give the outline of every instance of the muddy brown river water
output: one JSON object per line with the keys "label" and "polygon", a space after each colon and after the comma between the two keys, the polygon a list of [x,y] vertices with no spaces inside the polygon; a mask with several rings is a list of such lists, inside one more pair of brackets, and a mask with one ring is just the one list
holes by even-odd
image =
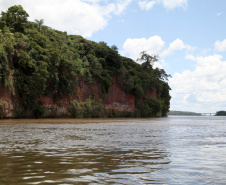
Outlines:
{"label": "muddy brown river water", "polygon": [[174,116],[166,118],[136,119],[60,119],[20,120],[0,120],[0,185],[21,185],[30,184],[53,185],[61,185],[88,184],[92,185],[107,184],[132,184],[136,185],[149,184],[226,184],[226,117],[201,116],[197,117]]}

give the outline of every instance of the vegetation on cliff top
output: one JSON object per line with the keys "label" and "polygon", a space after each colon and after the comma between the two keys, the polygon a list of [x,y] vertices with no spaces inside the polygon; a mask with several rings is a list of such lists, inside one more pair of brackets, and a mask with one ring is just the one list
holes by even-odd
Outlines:
{"label": "vegetation on cliff top", "polygon": [[[44,20],[35,20],[35,22],[28,21],[29,14],[19,4],[11,7],[5,12],[1,12],[0,23],[0,84],[15,91],[21,99],[20,106],[20,110],[27,111],[32,111],[34,115],[39,116],[45,111],[39,98],[44,95],[54,99],[61,98],[76,94],[76,86],[81,76],[87,81],[91,83],[97,81],[101,84],[102,92],[107,94],[114,77],[118,77],[122,86],[126,92],[135,95],[136,99],[136,106],[139,113],[137,116],[153,116],[160,115],[165,116],[169,110],[170,102],[169,87],[167,81],[168,76],[164,70],[159,68],[153,69],[153,62],[158,60],[157,56],[151,56],[143,52],[139,60],[145,61],[141,66],[131,59],[119,55],[116,45],[110,47],[104,42],[95,43],[77,35],[69,35],[65,32],[58,31],[44,25]],[[156,87],[157,91],[157,100],[146,96],[147,92],[153,91]]]}

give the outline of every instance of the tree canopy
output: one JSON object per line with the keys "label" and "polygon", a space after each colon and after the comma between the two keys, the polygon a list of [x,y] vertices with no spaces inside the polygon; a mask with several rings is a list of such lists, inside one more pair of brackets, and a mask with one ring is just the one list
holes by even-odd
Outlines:
{"label": "tree canopy", "polygon": [[2,15],[1,20],[6,22],[6,25],[11,28],[16,32],[23,32],[24,30],[25,25],[26,25],[29,14],[25,11],[21,5],[16,5],[11,7],[10,7],[7,12],[2,12]]}
{"label": "tree canopy", "polygon": [[216,116],[226,116],[226,111],[217,111],[216,114]]}

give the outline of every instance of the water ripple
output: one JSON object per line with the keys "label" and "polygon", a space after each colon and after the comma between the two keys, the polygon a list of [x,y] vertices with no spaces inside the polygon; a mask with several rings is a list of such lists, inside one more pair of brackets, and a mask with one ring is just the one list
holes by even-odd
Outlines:
{"label": "water ripple", "polygon": [[45,184],[63,185],[82,184],[160,184],[226,184],[225,170],[226,164],[226,118],[192,117],[170,117],[161,119],[134,119],[99,121],[91,122],[91,119],[84,124],[73,123],[73,119],[61,125],[58,120],[56,125],[43,122],[27,124],[30,120],[25,120],[26,124],[20,123],[8,124],[0,124],[0,185]]}

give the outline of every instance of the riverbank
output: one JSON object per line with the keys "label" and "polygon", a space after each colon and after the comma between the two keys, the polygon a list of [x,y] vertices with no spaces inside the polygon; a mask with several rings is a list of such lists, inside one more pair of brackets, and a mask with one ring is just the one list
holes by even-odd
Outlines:
{"label": "riverbank", "polygon": [[150,119],[152,118],[41,118],[37,119],[0,119],[0,125],[3,124],[77,124],[94,123],[106,123],[125,122],[132,122],[135,120]]}

